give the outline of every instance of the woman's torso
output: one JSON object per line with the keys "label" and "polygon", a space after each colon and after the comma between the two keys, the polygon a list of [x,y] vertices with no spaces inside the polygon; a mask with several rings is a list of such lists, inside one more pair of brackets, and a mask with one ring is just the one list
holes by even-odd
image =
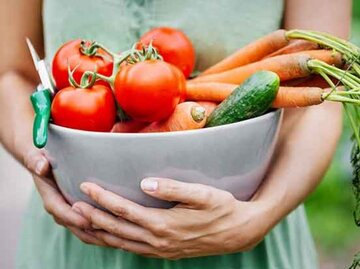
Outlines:
{"label": "woman's torso", "polygon": [[[195,47],[197,55],[196,69],[201,70],[225,57],[240,47],[265,34],[279,28],[283,10],[283,0],[222,0],[216,1],[200,0],[71,0],[44,0],[43,7],[44,34],[47,59],[51,59],[59,46],[67,40],[76,38],[93,39],[104,43],[114,51],[122,51],[127,49],[138,39],[141,34],[155,26],[170,26],[182,29],[191,39]],[[176,268],[198,269],[203,268],[222,269],[229,268],[254,269],[259,268],[284,269],[317,268],[314,246],[309,232],[303,207],[299,207],[271,231],[269,235],[253,251],[228,255],[197,258],[174,261],[146,258],[118,250],[97,247],[83,244],[65,228],[58,226],[44,210],[39,195],[34,192],[25,220],[19,251],[17,269],[83,269],[137,268],[146,269]]]}
{"label": "woman's torso", "polygon": [[143,33],[156,26],[169,26],[182,29],[190,38],[195,46],[197,57],[197,69],[201,70],[223,58],[240,47],[265,34],[279,28],[281,22],[283,9],[283,0],[222,0],[218,1],[200,0],[80,0],[73,1],[69,0],[44,0],[43,14],[46,55],[50,60],[58,47],[67,40],[76,38],[93,39],[102,42],[115,51],[123,51],[130,48]]}

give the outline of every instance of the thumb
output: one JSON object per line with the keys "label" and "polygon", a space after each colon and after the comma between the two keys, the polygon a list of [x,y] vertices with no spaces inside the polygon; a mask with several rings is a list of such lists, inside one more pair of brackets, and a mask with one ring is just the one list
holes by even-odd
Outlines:
{"label": "thumb", "polygon": [[204,206],[209,203],[209,199],[213,196],[214,188],[201,184],[187,183],[175,180],[163,178],[144,178],[141,183],[141,189],[149,195],[159,199],[174,202],[179,202],[185,204],[197,206]]}
{"label": "thumb", "polygon": [[44,154],[41,150],[33,148],[27,151],[24,156],[24,164],[26,168],[37,175],[41,177],[47,176],[49,174],[50,170],[50,165]]}

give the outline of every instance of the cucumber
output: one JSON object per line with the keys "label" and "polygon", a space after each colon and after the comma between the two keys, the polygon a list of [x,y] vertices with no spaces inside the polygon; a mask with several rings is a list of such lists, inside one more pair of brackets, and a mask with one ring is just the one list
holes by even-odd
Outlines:
{"label": "cucumber", "polygon": [[206,127],[211,127],[228,124],[259,116],[266,112],[270,107],[277,94],[279,88],[280,82],[278,75],[270,71],[258,71],[251,76],[233,91],[231,95],[226,98],[210,115],[207,121]]}

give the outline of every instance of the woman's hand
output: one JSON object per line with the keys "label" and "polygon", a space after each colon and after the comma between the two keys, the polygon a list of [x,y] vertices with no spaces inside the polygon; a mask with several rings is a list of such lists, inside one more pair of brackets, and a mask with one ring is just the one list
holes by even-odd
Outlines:
{"label": "woman's hand", "polygon": [[103,241],[99,240],[88,231],[91,227],[89,222],[82,216],[78,213],[71,209],[71,207],[64,199],[57,187],[51,173],[50,165],[43,152],[30,146],[24,158],[24,164],[33,174],[34,182],[43,202],[45,210],[54,218],[55,222],[67,228],[81,240],[86,243],[103,246],[107,245]]}
{"label": "woman's hand", "polygon": [[92,223],[96,237],[112,247],[117,248],[147,256],[173,259],[229,253],[251,249],[263,238],[270,228],[265,220],[269,210],[268,206],[259,202],[242,202],[237,200],[228,192],[204,185],[185,183],[169,179],[163,179],[147,178],[142,181],[141,187],[143,191],[151,196],[164,200],[180,202],[174,208],[168,209],[147,208],[137,204],[106,190],[92,183],[82,183],[81,190],[97,203],[110,211],[112,215],[82,202],[78,202],[73,205],[73,209],[81,212],[84,217]]}

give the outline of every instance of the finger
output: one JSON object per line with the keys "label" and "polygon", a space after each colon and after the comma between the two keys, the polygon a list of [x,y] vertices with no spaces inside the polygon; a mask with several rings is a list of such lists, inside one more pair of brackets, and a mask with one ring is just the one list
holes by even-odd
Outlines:
{"label": "finger", "polygon": [[132,222],[140,225],[144,227],[149,227],[149,225],[153,225],[156,220],[156,216],[152,215],[153,209],[144,207],[128,200],[109,191],[105,190],[99,186],[93,183],[81,183],[80,187],[82,191],[98,204],[104,208],[110,211],[115,215],[128,220]]}
{"label": "finger", "polygon": [[79,210],[84,217],[91,222],[93,227],[96,227],[96,229],[102,229],[110,233],[119,237],[140,242],[150,243],[154,239],[151,233],[147,230],[135,224],[107,213],[92,206],[83,202],[78,202],[73,205],[73,208]]}
{"label": "finger", "polygon": [[47,212],[55,217],[58,221],[66,226],[71,226],[76,227],[82,229],[87,229],[91,228],[90,223],[84,217],[72,210],[70,205],[65,201],[63,197],[57,189],[44,179],[34,176],[34,180],[38,190],[43,200],[44,206]]}
{"label": "finger", "polygon": [[120,249],[138,254],[139,254],[152,257],[157,257],[155,248],[148,244],[133,241],[122,238],[120,238],[106,232],[100,231],[95,231],[96,237],[104,242],[109,246]]}
{"label": "finger", "polygon": [[163,178],[146,178],[142,180],[141,185],[142,190],[149,195],[157,198],[163,200],[180,202],[185,204],[202,206],[208,204],[213,197],[213,194],[216,189],[209,186],[204,185],[200,184],[186,183],[175,180]]}
{"label": "finger", "polygon": [[31,171],[33,173],[34,173],[39,176],[45,176],[49,175],[50,171],[50,165],[48,161],[44,155],[41,150],[35,149],[31,149],[25,154],[23,162],[24,162],[25,167]]}
{"label": "finger", "polygon": [[66,223],[62,223],[64,222],[58,218],[54,216],[53,217],[54,220],[58,225],[66,227],[65,224]]}
{"label": "finger", "polygon": [[101,246],[107,246],[107,244],[103,241],[101,239],[97,238],[95,234],[94,234],[90,231],[85,232],[75,227],[71,227],[71,226],[67,228],[77,237],[83,242],[87,244],[91,244]]}

